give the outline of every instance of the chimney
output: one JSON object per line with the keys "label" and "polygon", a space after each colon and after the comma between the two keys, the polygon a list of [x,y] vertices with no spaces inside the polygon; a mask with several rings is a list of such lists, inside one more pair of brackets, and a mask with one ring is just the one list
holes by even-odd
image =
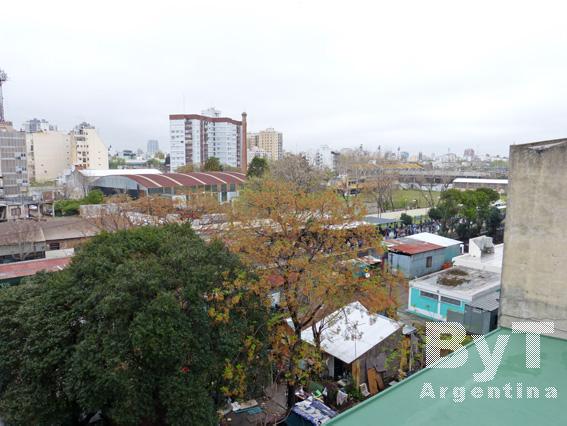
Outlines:
{"label": "chimney", "polygon": [[241,139],[241,168],[243,173],[247,173],[247,113],[243,111],[242,116],[242,121],[241,130],[242,134]]}

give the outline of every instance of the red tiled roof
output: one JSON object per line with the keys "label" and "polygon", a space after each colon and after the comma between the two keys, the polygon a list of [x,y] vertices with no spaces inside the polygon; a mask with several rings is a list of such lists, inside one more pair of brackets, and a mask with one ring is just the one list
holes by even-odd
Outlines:
{"label": "red tiled roof", "polygon": [[387,248],[389,251],[402,253],[411,255],[431,251],[445,248],[435,244],[422,242],[424,243],[415,243],[417,244],[407,243],[395,244]]}
{"label": "red tiled roof", "polygon": [[62,257],[64,258],[46,259],[41,259],[17,262],[5,264],[0,264],[0,279],[8,279],[36,275],[35,274],[42,271],[48,272],[59,271],[66,267],[71,262],[71,257]]}
{"label": "red tiled roof", "polygon": [[246,179],[246,175],[239,172],[193,172],[183,173],[173,172],[175,173],[155,174],[123,175],[122,176],[132,180],[146,188],[151,188],[174,187],[178,186],[191,187],[203,185],[238,184],[244,183]]}

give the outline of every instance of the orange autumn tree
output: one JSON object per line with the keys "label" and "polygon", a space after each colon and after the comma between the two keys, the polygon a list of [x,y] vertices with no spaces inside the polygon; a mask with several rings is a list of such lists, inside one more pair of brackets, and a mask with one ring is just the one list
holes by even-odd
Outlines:
{"label": "orange autumn tree", "polygon": [[[374,226],[359,222],[364,211],[357,202],[345,203],[333,190],[310,191],[288,182],[267,178],[251,182],[234,203],[230,215],[230,230],[225,236],[229,245],[254,272],[257,279],[241,283],[242,287],[259,295],[270,305],[274,299],[278,301],[271,323],[272,357],[287,386],[287,407],[293,406],[297,386],[301,385],[311,373],[320,371],[320,337],[322,330],[317,330],[316,321],[357,299],[371,311],[395,313],[399,288],[403,281],[380,271],[369,277],[357,277],[349,260],[357,257],[358,253],[370,250],[377,254],[382,253],[381,239]],[[301,330],[312,326],[316,340],[315,347],[301,341]]]}

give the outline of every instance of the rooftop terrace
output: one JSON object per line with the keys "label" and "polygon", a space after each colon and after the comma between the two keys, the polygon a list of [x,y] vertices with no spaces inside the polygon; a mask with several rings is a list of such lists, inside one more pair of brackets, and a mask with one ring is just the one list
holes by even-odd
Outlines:
{"label": "rooftop terrace", "polygon": [[[510,336],[495,378],[489,382],[480,383],[473,381],[473,373],[482,372],[485,368],[473,344],[468,346],[468,360],[462,367],[450,369],[427,368],[332,419],[327,425],[338,426],[394,425],[399,426],[433,425],[437,426],[522,425],[565,425],[565,400],[567,393],[567,341],[545,336],[541,336],[541,369],[529,369],[525,368],[526,338],[525,334],[513,334],[510,329],[500,328],[486,336],[487,345],[493,349],[499,336]],[[428,396],[421,397],[425,384],[431,384],[435,398]],[[527,386],[538,388],[539,397],[527,398]],[[499,398],[488,398],[489,387],[499,388]],[[470,391],[477,386],[482,390],[482,396],[478,397],[480,391],[475,391],[476,397]],[[445,398],[441,398],[440,387],[447,387]],[[556,388],[557,397],[553,398],[553,392],[550,387]],[[453,358],[454,354],[439,362]],[[506,392],[507,385],[512,388]]]}

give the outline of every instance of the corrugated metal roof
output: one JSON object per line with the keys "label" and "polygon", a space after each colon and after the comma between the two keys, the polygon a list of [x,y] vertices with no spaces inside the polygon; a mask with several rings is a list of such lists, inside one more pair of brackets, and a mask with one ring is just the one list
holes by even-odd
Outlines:
{"label": "corrugated metal roof", "polygon": [[102,177],[107,176],[130,175],[157,174],[162,174],[162,172],[156,169],[146,168],[142,169],[108,169],[104,170],[90,169],[76,169],[79,173],[87,177]]}
{"label": "corrugated metal roof", "polygon": [[453,180],[453,183],[465,183],[486,184],[502,184],[507,185],[508,183],[508,179],[493,179],[473,178],[457,178]]}
{"label": "corrugated metal roof", "polygon": [[[384,316],[370,313],[359,301],[350,304],[341,309],[336,311],[324,319],[327,324],[322,333],[321,340],[321,348],[327,353],[349,364],[360,357],[399,329],[401,325],[395,321]],[[310,326],[302,332],[302,340],[314,344],[313,332]],[[321,326],[321,320],[316,325]]]}
{"label": "corrugated metal roof", "polygon": [[64,258],[46,259],[41,259],[4,264],[0,264],[0,279],[8,279],[36,275],[35,274],[42,271],[50,272],[62,270],[64,268],[70,263],[72,257],[62,257]]}
{"label": "corrugated metal roof", "polygon": [[500,302],[499,303],[500,297],[500,292],[493,292],[488,294],[481,296],[473,300],[469,305],[473,307],[482,309],[486,311],[493,311],[499,308]]}
{"label": "corrugated metal roof", "polygon": [[415,244],[411,243],[400,243],[394,244],[388,247],[389,251],[407,254],[411,255],[436,250],[443,249],[444,247],[434,244],[423,242],[416,242]]}
{"label": "corrugated metal roof", "polygon": [[405,237],[415,240],[422,241],[429,243],[438,245],[444,247],[448,247],[450,246],[463,244],[461,241],[426,232],[416,234]]}
{"label": "corrugated metal roof", "polygon": [[192,172],[182,173],[177,172],[173,173],[167,173],[156,175],[137,174],[135,175],[121,175],[124,177],[133,180],[138,184],[146,188],[154,188],[175,187],[179,186],[190,187],[205,185],[240,184],[245,182],[246,178],[245,174],[238,172]]}

